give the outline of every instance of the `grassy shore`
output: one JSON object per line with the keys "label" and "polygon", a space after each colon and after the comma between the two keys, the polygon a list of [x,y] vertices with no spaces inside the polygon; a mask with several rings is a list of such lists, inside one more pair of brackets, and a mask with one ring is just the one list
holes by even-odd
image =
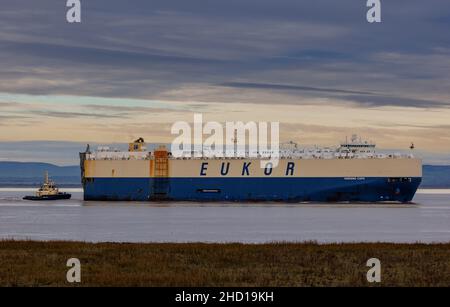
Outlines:
{"label": "grassy shore", "polygon": [[66,260],[73,257],[79,258],[81,262],[81,286],[374,286],[366,281],[366,261],[373,257],[381,260],[381,286],[450,286],[450,244],[396,244],[374,243],[346,244],[285,243],[263,244],[205,244],[197,243],[175,244],[141,244],[58,242],[0,241],[0,286],[73,286],[66,281]]}

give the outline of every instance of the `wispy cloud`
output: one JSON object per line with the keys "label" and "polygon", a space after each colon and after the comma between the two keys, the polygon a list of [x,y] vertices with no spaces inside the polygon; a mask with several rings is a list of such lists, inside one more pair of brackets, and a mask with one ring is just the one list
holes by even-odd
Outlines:
{"label": "wispy cloud", "polygon": [[275,84],[254,83],[246,82],[227,82],[219,85],[224,86],[238,88],[264,89],[273,90],[301,91],[308,91],[322,93],[347,94],[355,94],[370,95],[374,95],[374,93],[361,91],[355,91],[342,89],[326,88],[321,88],[306,86],[297,85]]}
{"label": "wispy cloud", "polygon": [[[64,8],[49,0],[31,4],[24,1],[11,2],[1,14],[0,57],[2,61],[0,91],[41,95],[79,95],[160,99],[167,92],[187,86],[201,88],[222,84],[234,85],[237,90],[245,83],[252,84],[254,89],[261,89],[258,84],[272,84],[272,90],[295,90],[285,86],[304,86],[300,90],[327,98],[331,90],[363,94],[370,92],[383,93],[387,99],[377,98],[367,102],[367,97],[354,97],[348,102],[375,105],[387,105],[390,97],[403,97],[398,93],[408,93],[413,107],[430,100],[432,105],[446,103],[446,100],[425,99],[427,90],[416,91],[424,79],[440,80],[441,84],[433,84],[433,93],[448,97],[445,84],[449,79],[446,67],[450,55],[441,52],[450,46],[444,15],[440,12],[450,7],[448,3],[437,0],[429,2],[409,1],[407,15],[398,3],[385,4],[383,8],[384,22],[379,25],[368,25],[364,19],[366,6],[358,3],[336,3],[320,0],[314,4],[296,1],[253,1],[216,3],[213,9],[205,0],[187,4],[183,1],[172,1],[170,5],[163,1],[136,1],[132,8],[128,5],[104,0],[83,4],[83,11],[87,12],[82,24],[75,27],[64,22]],[[223,101],[227,99],[218,94],[211,101]],[[399,105],[407,107],[406,101],[400,101]],[[236,79],[243,80],[238,89]]]}
{"label": "wispy cloud", "polygon": [[219,85],[222,86],[235,88],[250,89],[269,90],[295,92],[311,92],[317,96],[322,97],[326,97],[338,99],[344,102],[354,102],[363,106],[375,107],[388,106],[415,107],[426,108],[443,107],[450,108],[450,101],[444,102],[422,99],[385,95],[373,92],[356,91],[344,89],[328,88],[321,88],[297,85],[275,84],[241,82],[226,82]]}
{"label": "wispy cloud", "polygon": [[[210,0],[187,1],[137,0],[132,2],[100,0],[83,2],[83,17],[80,26],[65,23],[65,2],[16,0],[3,4],[0,16],[0,96],[9,96],[0,103],[2,131],[0,139],[9,137],[36,138],[44,134],[34,132],[38,129],[50,138],[59,139],[67,136],[66,131],[76,131],[77,122],[97,133],[98,138],[114,139],[124,132],[114,128],[119,124],[127,129],[126,135],[134,135],[133,130],[143,133],[149,120],[161,126],[178,119],[189,117],[191,112],[204,112],[219,119],[259,120],[268,114],[285,123],[302,120],[307,124],[318,123],[313,136],[326,138],[326,132],[318,127],[335,127],[337,119],[328,116],[331,110],[357,130],[366,125],[374,128],[368,134],[389,138],[391,134],[379,124],[383,119],[392,124],[399,121],[411,126],[397,127],[408,139],[415,124],[429,126],[423,134],[417,133],[424,141],[444,125],[450,104],[450,38],[448,34],[450,2],[442,0],[389,1],[383,4],[383,23],[374,25],[365,22],[366,2],[320,0],[312,1],[278,0],[215,1],[213,6]],[[439,149],[450,147],[450,142],[442,137]],[[45,124],[41,123],[43,117],[51,118]]]}
{"label": "wispy cloud", "polygon": [[47,111],[34,111],[34,114],[48,117],[63,118],[76,118],[80,117],[97,118],[121,118],[126,117],[126,114],[104,114],[96,113],[68,112],[62,112],[46,110]]}

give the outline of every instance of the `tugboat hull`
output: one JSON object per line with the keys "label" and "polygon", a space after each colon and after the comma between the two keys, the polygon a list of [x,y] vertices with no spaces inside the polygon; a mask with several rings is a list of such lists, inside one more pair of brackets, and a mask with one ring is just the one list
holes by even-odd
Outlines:
{"label": "tugboat hull", "polygon": [[71,194],[64,193],[64,194],[51,195],[37,196],[27,196],[23,197],[24,200],[39,201],[58,200],[64,200],[69,199],[71,198]]}

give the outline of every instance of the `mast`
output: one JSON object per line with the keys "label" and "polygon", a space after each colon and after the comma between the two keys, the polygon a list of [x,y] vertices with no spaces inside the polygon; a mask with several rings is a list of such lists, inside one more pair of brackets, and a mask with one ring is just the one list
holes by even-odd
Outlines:
{"label": "mast", "polygon": [[47,185],[48,185],[49,181],[48,171],[45,171],[44,183]]}

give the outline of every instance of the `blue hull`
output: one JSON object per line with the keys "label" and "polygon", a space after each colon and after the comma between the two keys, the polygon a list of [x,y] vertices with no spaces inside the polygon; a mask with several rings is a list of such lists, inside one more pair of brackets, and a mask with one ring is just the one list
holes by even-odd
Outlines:
{"label": "blue hull", "polygon": [[84,200],[135,201],[168,200],[179,201],[272,201],[295,202],[375,202],[386,201],[411,202],[421,181],[421,178],[395,178],[394,180],[386,178],[366,178],[350,180],[342,178],[231,178],[204,178],[85,178],[84,183]]}

